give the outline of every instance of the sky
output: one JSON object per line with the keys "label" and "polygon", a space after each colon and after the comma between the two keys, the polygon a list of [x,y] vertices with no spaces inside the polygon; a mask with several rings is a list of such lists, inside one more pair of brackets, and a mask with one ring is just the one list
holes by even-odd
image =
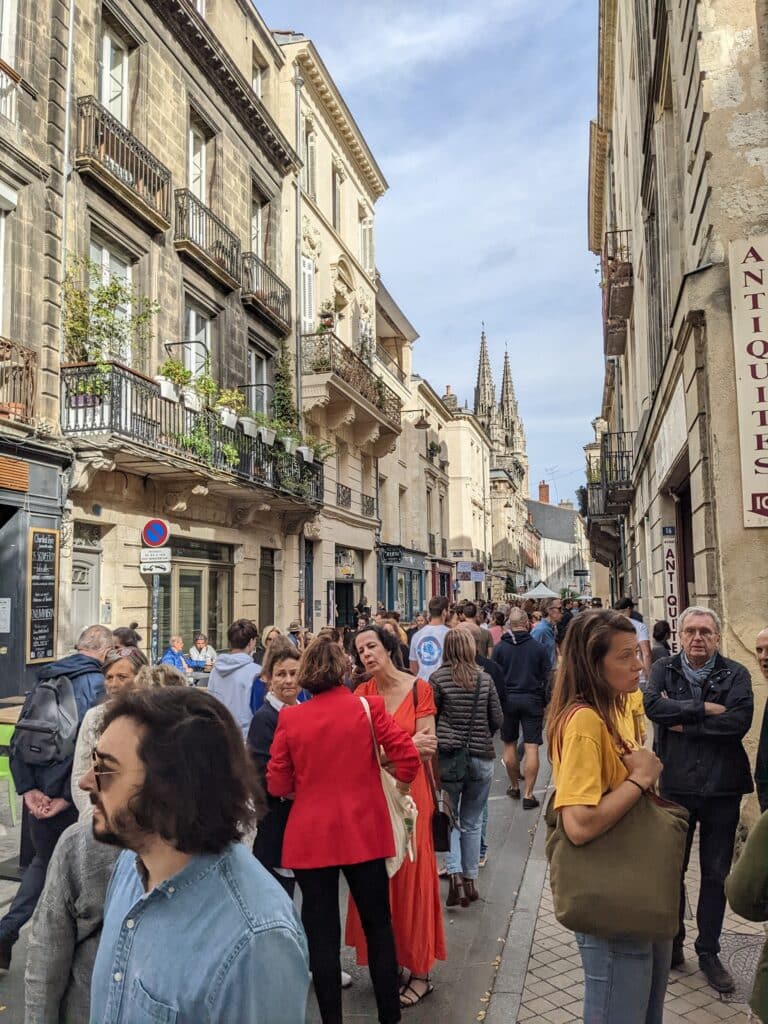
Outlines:
{"label": "sky", "polygon": [[582,446],[592,438],[590,421],[600,412],[603,374],[598,260],[587,250],[588,125],[596,110],[597,5],[583,0],[390,0],[255,0],[269,28],[302,32],[314,41],[391,187],[376,206],[376,264],[388,289],[420,335],[414,346],[414,369],[442,395],[447,384],[472,407],[481,329],[484,322],[498,394],[506,346],[509,352],[517,397],[527,436],[532,498],[541,479],[550,480],[553,500],[570,499],[585,475]]}

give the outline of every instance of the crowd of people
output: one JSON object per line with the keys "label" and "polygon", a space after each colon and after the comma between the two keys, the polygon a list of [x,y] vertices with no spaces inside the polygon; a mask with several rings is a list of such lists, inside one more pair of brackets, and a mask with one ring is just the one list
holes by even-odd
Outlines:
{"label": "crowd of people", "polygon": [[[248,618],[230,624],[227,651],[215,651],[201,632],[185,654],[183,637],[173,637],[159,665],[149,666],[134,624],[120,631],[92,625],[79,638],[75,653],[44,668],[21,713],[10,761],[24,804],[34,856],[0,928],[0,969],[8,969],[20,928],[32,918],[26,965],[26,1024],[73,1020],[107,1024],[152,1020],[302,1023],[311,979],[323,1024],[342,1022],[342,944],[369,970],[380,1022],[391,1024],[434,992],[433,966],[447,957],[443,907],[464,914],[480,897],[480,871],[487,861],[488,803],[500,733],[508,796],[528,812],[540,806],[536,790],[545,731],[555,785],[547,822],[558,821],[597,897],[615,901],[610,878],[590,877],[591,842],[618,833],[653,789],[685,811],[687,833],[680,845],[674,935],[584,924],[574,926],[586,976],[584,1020],[592,1024],[661,1024],[668,973],[684,963],[685,877],[697,825],[701,871],[695,950],[710,986],[724,994],[735,986],[718,953],[727,893],[739,914],[765,919],[768,826],[758,825],[728,882],[742,796],[754,788],[743,740],[753,718],[753,695],[748,669],[720,654],[721,622],[711,608],[691,607],[679,617],[680,653],[672,654],[666,622],[649,631],[628,597],[609,610],[565,599],[492,605],[435,597],[407,630],[396,613],[359,606],[355,631],[325,627],[310,637],[298,621],[261,630]],[[382,768],[411,808],[407,852],[399,849]],[[768,717],[755,773],[762,810],[768,803]],[[28,738],[45,717],[56,757],[33,756]],[[448,847],[436,852],[434,821],[446,802],[454,820]],[[752,1008],[768,1022],[768,986],[758,980]],[[626,864],[625,899],[633,901],[632,871],[642,871],[642,849]],[[768,629],[757,638],[759,665],[768,680]],[[349,893],[344,915],[338,901],[341,874]],[[553,872],[554,902],[568,900]],[[189,686],[196,671],[205,672],[207,686]],[[43,682],[57,697],[44,704]]]}

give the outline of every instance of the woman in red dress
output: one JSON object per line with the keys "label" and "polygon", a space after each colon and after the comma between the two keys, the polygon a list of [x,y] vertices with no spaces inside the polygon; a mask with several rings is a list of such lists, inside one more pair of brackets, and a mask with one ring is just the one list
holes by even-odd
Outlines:
{"label": "woman in red dress", "polygon": [[[398,872],[390,881],[390,901],[398,962],[402,969],[401,1004],[406,1007],[415,1005],[434,989],[428,974],[436,960],[446,960],[446,951],[439,886],[431,828],[433,804],[429,783],[423,763],[411,785],[411,794],[418,808],[415,840],[416,860],[406,859]],[[429,761],[436,750],[434,696],[429,683],[400,670],[393,661],[399,646],[397,640],[375,625],[357,632],[355,646],[359,665],[369,678],[354,691],[359,696],[383,696],[386,709],[411,737],[423,761]],[[367,964],[367,947],[354,900],[350,898],[346,926],[346,944],[356,947],[358,965]]]}

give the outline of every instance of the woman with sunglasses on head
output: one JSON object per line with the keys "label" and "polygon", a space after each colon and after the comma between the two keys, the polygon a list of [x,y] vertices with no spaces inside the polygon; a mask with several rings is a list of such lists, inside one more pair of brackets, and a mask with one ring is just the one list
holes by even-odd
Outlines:
{"label": "woman with sunglasses on head", "polygon": [[[437,749],[434,694],[428,681],[415,678],[400,668],[399,637],[378,626],[372,625],[358,631],[355,640],[358,673],[365,681],[354,691],[358,696],[382,696],[386,709],[397,724],[411,736],[422,761],[411,787],[411,794],[418,808],[415,839],[416,860],[407,859],[390,881],[390,898],[395,939],[401,974],[401,1006],[414,1006],[434,990],[428,974],[436,960],[445,960],[447,955],[444,935],[438,876],[431,827],[433,800],[424,762],[430,761]],[[356,947],[358,965],[369,962],[366,941],[354,901],[349,901],[345,943]]]}
{"label": "woman with sunglasses on head", "polygon": [[148,660],[137,647],[117,647],[107,655],[104,667],[104,685],[107,697],[104,702],[88,710],[83,718],[78,734],[74,757],[71,786],[73,802],[78,809],[80,821],[91,817],[92,807],[88,794],[79,787],[79,780],[92,769],[92,755],[106,710],[111,700],[121,693],[138,688],[150,688],[152,677],[141,670],[148,669]]}
{"label": "woman with sunglasses on head", "polygon": [[[628,695],[637,690],[642,666],[638,656],[637,635],[628,618],[612,610],[584,612],[573,619],[568,629],[548,711],[547,744],[552,762],[556,790],[552,800],[568,841],[588,853],[590,843],[614,828],[657,782],[663,764],[649,749],[637,748],[624,724]],[[671,961],[672,940],[653,941],[620,935],[622,921],[616,920],[617,934],[614,938],[575,932],[584,970],[584,1020],[590,1024],[662,1024],[664,1000]],[[638,893],[626,886],[627,913],[638,899]]]}

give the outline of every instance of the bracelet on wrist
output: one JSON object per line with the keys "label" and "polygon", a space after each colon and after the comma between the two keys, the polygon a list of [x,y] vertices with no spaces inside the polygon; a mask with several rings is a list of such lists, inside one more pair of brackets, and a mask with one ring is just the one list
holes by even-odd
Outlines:
{"label": "bracelet on wrist", "polygon": [[647,793],[647,789],[643,787],[640,783],[630,777],[625,780],[631,783],[639,789],[643,794]]}

